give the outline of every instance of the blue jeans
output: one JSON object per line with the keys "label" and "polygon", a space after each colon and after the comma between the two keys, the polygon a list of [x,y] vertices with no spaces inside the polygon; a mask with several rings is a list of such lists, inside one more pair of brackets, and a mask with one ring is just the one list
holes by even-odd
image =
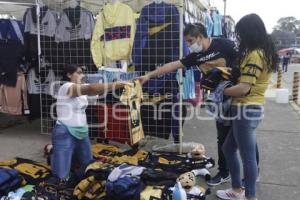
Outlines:
{"label": "blue jeans", "polygon": [[84,173],[85,168],[92,160],[91,144],[88,137],[82,140],[80,140],[71,135],[66,127],[62,125],[57,124],[54,128],[52,134],[53,154],[51,164],[53,176],[54,176],[60,179],[65,179],[69,177],[72,161],[76,161],[79,165],[79,171]]}
{"label": "blue jeans", "polygon": [[[222,123],[216,121],[217,134],[218,150],[218,168],[221,175],[222,176],[228,176],[229,172],[225,156],[222,149],[224,143],[227,137],[227,136],[231,130],[231,125],[226,126]],[[257,164],[259,167],[259,156],[258,145],[256,145],[256,156]]]}
{"label": "blue jeans", "polygon": [[241,188],[242,185],[240,171],[240,167],[237,150],[239,150],[243,165],[244,176],[245,180],[245,194],[247,198],[256,198],[256,181],[258,173],[256,154],[256,133],[255,131],[261,121],[263,117],[263,106],[255,105],[248,105],[246,106],[231,106],[232,128],[228,135],[222,148],[228,165],[232,180],[232,188]]}

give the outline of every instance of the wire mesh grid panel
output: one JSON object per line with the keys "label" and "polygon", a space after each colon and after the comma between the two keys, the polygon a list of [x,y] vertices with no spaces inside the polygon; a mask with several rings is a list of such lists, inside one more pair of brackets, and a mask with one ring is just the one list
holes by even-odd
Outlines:
{"label": "wire mesh grid panel", "polygon": [[[183,40],[182,28],[183,10],[183,0],[127,1],[84,1],[72,0],[61,3],[44,0],[40,6],[40,14],[36,17],[35,8],[28,9],[26,20],[37,20],[40,24],[40,43],[41,51],[39,68],[32,68],[32,77],[39,79],[41,84],[40,91],[40,101],[37,96],[34,100],[41,105],[42,123],[42,133],[50,133],[55,123],[56,111],[55,106],[57,90],[61,84],[63,67],[67,64],[76,64],[84,67],[85,76],[84,81],[91,84],[96,83],[107,83],[119,80],[131,80],[158,68],[167,63],[177,60],[186,53],[187,47]],[[181,107],[179,83],[181,75],[177,72],[172,72],[152,79],[142,86],[143,96],[142,104],[138,109],[139,115],[138,119],[145,135],[172,140],[178,144],[181,122],[180,115]],[[120,101],[120,97],[124,95],[123,88],[115,91],[89,98],[91,103],[86,110],[87,120],[89,125],[90,137],[100,140],[108,139],[124,143],[130,143],[131,128],[130,119],[133,112],[132,108]],[[32,50],[37,51],[37,37],[29,32],[28,36],[33,46]],[[39,60],[33,56],[32,62]],[[32,52],[32,55],[37,55],[37,52]]]}
{"label": "wire mesh grid panel", "polygon": [[[97,72],[97,69],[93,62],[91,54],[91,40],[94,27],[94,16],[92,12],[80,6],[80,1],[66,1],[63,3],[59,3],[56,1],[38,1],[39,5],[39,10],[34,7],[30,8],[25,16],[25,28],[27,23],[29,28],[34,29],[36,23],[32,23],[32,21],[38,21],[39,27],[39,41],[37,36],[29,31],[27,35],[29,41],[32,46],[32,51],[30,56],[32,60],[32,63],[36,62],[35,66],[29,72],[30,76],[32,73],[33,81],[39,80],[40,86],[40,96],[33,99],[38,104],[41,106],[41,120],[42,118],[41,129],[42,133],[50,133],[56,122],[56,101],[58,88],[63,84],[62,72],[66,64],[73,64],[83,67],[87,74]],[[40,55],[38,59],[38,55],[38,48],[40,46]],[[95,117],[91,113],[89,117]],[[86,110],[90,112],[91,108]]]}
{"label": "wire mesh grid panel", "polygon": [[[182,24],[180,24],[180,14],[179,9],[182,2],[178,1],[173,1],[166,3],[162,1],[155,1],[142,8],[139,19],[137,21],[137,28],[134,41],[132,59],[135,70],[144,73],[151,71],[167,63],[178,60],[180,58],[181,44],[180,40],[182,40],[181,33]],[[178,95],[179,91],[178,82],[176,76],[176,72],[172,72],[165,75],[162,75],[152,79],[144,85],[144,94],[145,96],[144,103],[141,108],[141,116],[145,134],[148,135],[166,139],[171,138],[178,143],[179,139],[180,124],[179,115],[179,100]],[[147,98],[148,103],[145,102]]]}

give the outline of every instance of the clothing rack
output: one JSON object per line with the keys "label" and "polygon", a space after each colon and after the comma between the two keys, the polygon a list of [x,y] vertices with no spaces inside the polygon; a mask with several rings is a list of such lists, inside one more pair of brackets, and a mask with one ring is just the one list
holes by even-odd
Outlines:
{"label": "clothing rack", "polygon": [[[185,5],[185,0],[171,0],[173,1],[164,0],[165,3],[173,2],[176,7],[177,7],[178,11],[176,15],[180,14],[179,15],[178,21],[175,23],[179,23],[179,28],[177,32],[179,36],[179,42],[178,41],[180,47],[178,51],[179,58],[183,58],[183,34],[184,16],[185,8],[184,3]],[[46,44],[43,38],[45,37],[41,36],[40,29],[38,28],[37,31],[38,44],[38,48],[39,70],[43,71],[47,70],[41,68],[41,61],[42,52],[45,52],[41,48],[42,44]],[[36,6],[37,12],[37,16],[40,16],[40,6],[37,0],[33,3],[12,2],[4,1],[0,1],[0,4],[10,5],[31,6]],[[178,85],[179,93],[178,104],[182,106],[183,98],[183,74],[180,68],[179,73]],[[50,133],[46,131],[51,131],[51,126],[52,128],[51,122],[48,117],[44,118],[41,114],[42,125],[41,123],[41,133]],[[57,12],[61,12],[68,3],[65,3],[66,5],[48,0],[44,3]],[[143,1],[139,0],[135,1],[131,0],[127,0],[121,1],[120,2],[127,4],[132,4],[136,5],[136,9],[145,4],[153,2],[154,1]],[[183,130],[183,123],[180,122],[177,127],[177,132],[179,136],[179,141],[182,145]],[[95,5],[93,6],[99,5],[99,9],[103,2],[95,1],[90,1],[84,0],[80,2],[86,4],[83,8],[86,6]],[[182,107],[176,105],[179,107],[177,113],[178,113],[177,117],[182,120],[183,111]],[[37,17],[37,26],[40,27],[40,17]],[[53,61],[55,66],[60,64],[60,61]],[[179,153],[183,152],[182,151],[182,146],[180,144]],[[48,114],[48,110],[45,110],[45,113]],[[50,51],[52,47],[47,47]],[[82,44],[79,41],[78,45]],[[41,109],[43,113],[43,108],[41,108]],[[53,52],[51,51],[51,56]],[[51,102],[50,100],[46,102]],[[165,116],[161,118],[166,118]],[[67,46],[65,47],[72,48]],[[170,88],[174,86],[170,86]],[[40,103],[42,104],[42,100]],[[170,125],[173,127],[174,125]]]}
{"label": "clothing rack", "polygon": [[[165,0],[162,2],[172,4],[178,9],[178,13],[175,15],[179,15],[177,23],[179,24],[179,29],[176,31],[178,35],[178,44],[180,47],[178,50],[178,55],[176,54],[179,58],[183,58],[183,49],[181,48],[183,45],[183,28],[184,22],[183,24],[184,19],[183,18],[185,10],[185,0]],[[182,70],[177,70],[179,71],[178,88],[180,92],[179,93],[178,104],[178,110],[176,113],[178,119],[182,120],[183,113],[183,109],[179,106],[183,101],[183,85]],[[120,0],[120,2],[127,4],[130,6],[135,5],[135,7],[131,7],[135,12],[140,11],[139,8],[154,2],[149,0],[144,1],[140,0]],[[99,6],[98,13],[100,9],[104,2],[111,2],[108,0],[102,2],[86,0],[81,0],[81,7],[86,8],[90,7],[92,5],[94,6],[93,10],[95,15],[96,11],[95,7]],[[67,1],[65,4],[59,3],[54,4],[49,0],[48,1],[44,1],[46,5],[50,5],[50,8],[52,8],[59,12],[63,10],[68,5]],[[166,130],[168,130],[167,126],[171,127],[176,126],[177,128],[176,132],[179,136],[179,143],[183,144],[182,143],[183,131],[183,124],[178,122],[178,125],[166,125]],[[47,117],[44,124],[42,124],[42,133],[48,133],[44,131],[50,130],[51,126],[47,125],[48,124]],[[200,8],[196,0],[192,0],[196,8]],[[179,153],[183,152],[182,151],[181,145],[179,151]],[[159,131],[160,130],[154,130],[155,133]],[[40,41],[41,43],[46,41]],[[158,60],[157,62],[162,62]],[[170,88],[174,86],[170,86],[169,90]],[[168,117],[161,117],[164,118]],[[158,128],[153,128],[156,129]]]}

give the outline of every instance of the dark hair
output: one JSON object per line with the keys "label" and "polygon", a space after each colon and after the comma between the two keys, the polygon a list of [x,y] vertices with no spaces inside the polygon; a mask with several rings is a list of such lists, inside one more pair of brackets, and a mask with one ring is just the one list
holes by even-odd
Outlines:
{"label": "dark hair", "polygon": [[268,35],[264,24],[261,18],[256,14],[249,14],[240,19],[236,26],[235,30],[237,38],[240,42],[238,60],[239,64],[241,64],[247,54],[256,49],[260,49],[263,50],[263,59],[265,59],[268,67],[268,71],[275,71],[278,61],[273,40],[270,35]]}
{"label": "dark hair", "polygon": [[185,27],[184,32],[184,36],[187,36],[188,35],[192,37],[197,37],[201,35],[206,38],[208,37],[207,32],[207,31],[204,25],[200,23],[196,23],[192,24],[187,24]]}
{"label": "dark hair", "polygon": [[78,68],[82,68],[78,65],[74,64],[66,64],[63,70],[62,76],[63,76],[62,80],[65,81],[70,81],[70,78],[66,75],[71,74],[75,73],[78,69]]}

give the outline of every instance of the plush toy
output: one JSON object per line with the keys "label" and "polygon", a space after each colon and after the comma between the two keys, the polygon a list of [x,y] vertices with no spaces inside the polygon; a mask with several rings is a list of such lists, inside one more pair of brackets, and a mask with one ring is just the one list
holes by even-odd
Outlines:
{"label": "plush toy", "polygon": [[199,186],[196,186],[196,177],[193,172],[188,172],[183,174],[178,177],[178,181],[181,185],[185,192],[186,192],[187,200],[205,200],[206,196],[207,195],[211,192]]}
{"label": "plush toy", "polygon": [[196,144],[198,145],[193,146],[192,150],[187,155],[187,156],[189,159],[190,163],[193,167],[192,173],[196,176],[200,175],[205,177],[206,182],[207,181],[210,180],[211,176],[209,171],[207,169],[214,167],[215,163],[213,159],[211,158],[207,158],[205,155],[205,149],[204,145],[200,144]]}
{"label": "plush toy", "polygon": [[193,187],[196,185],[196,179],[195,175],[191,172],[188,172],[183,174],[178,177],[178,180],[181,184],[182,188],[187,192]]}
{"label": "plush toy", "polygon": [[195,146],[194,147],[191,152],[191,158],[196,160],[197,159],[202,159],[204,157],[205,153],[205,149],[204,145],[200,144],[198,144]]}

